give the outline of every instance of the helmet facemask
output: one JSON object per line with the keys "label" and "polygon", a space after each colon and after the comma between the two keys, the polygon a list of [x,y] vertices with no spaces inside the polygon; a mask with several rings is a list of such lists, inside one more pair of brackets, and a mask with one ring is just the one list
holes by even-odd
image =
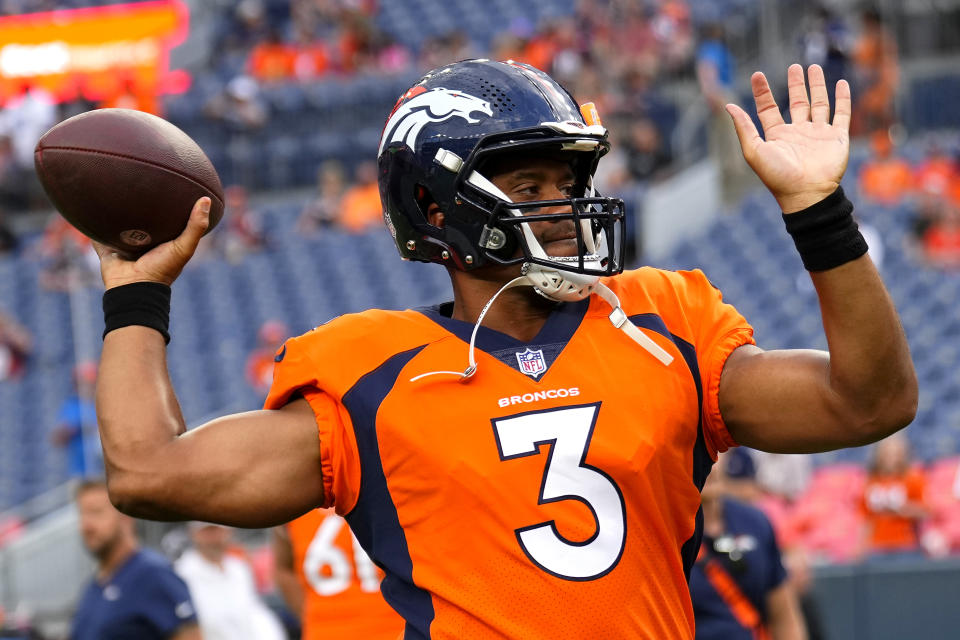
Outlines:
{"label": "helmet facemask", "polygon": [[[586,137],[571,140],[564,138],[510,143],[486,148],[480,144],[476,156],[463,166],[457,181],[457,197],[462,206],[485,212],[488,218],[478,242],[484,263],[505,265],[522,264],[522,272],[537,292],[552,300],[571,301],[583,299],[592,293],[600,277],[622,272],[625,244],[623,200],[598,196],[592,186],[592,175],[601,154],[606,151],[606,141],[600,138]],[[484,158],[509,152],[535,156],[555,156],[559,150],[569,161],[575,180],[571,196],[558,199],[514,202],[476,167]],[[550,256],[535,235],[530,223],[571,221],[577,247],[576,256]],[[541,213],[544,209],[555,209],[565,208],[563,212]]]}

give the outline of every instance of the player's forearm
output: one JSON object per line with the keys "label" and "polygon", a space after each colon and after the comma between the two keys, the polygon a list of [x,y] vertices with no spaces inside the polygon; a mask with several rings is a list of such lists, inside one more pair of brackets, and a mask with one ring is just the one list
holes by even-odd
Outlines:
{"label": "player's forearm", "polygon": [[807,640],[807,634],[801,611],[797,594],[791,586],[785,582],[768,593],[767,598],[768,626],[770,633],[771,640]]}
{"label": "player's forearm", "polygon": [[105,336],[97,385],[96,404],[105,464],[113,499],[120,504],[128,503],[149,484],[160,480],[156,472],[168,464],[163,458],[175,438],[185,431],[185,424],[167,372],[164,340],[156,330],[140,326],[128,326],[110,332]]}
{"label": "player's forearm", "polygon": [[879,439],[909,424],[916,412],[918,390],[916,377],[906,339],[894,306],[869,256],[865,255],[833,269],[810,274],[819,296],[822,317],[830,352],[828,376],[829,391],[844,413],[853,416],[864,438]]}
{"label": "player's forearm", "polygon": [[275,578],[277,586],[285,603],[290,610],[298,619],[302,619],[304,595],[303,590],[296,575],[291,570],[278,568],[275,574]]}

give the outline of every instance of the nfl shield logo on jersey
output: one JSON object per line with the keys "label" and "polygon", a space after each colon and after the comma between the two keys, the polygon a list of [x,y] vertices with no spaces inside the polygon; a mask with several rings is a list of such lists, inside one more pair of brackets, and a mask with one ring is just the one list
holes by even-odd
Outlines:
{"label": "nfl shield logo on jersey", "polygon": [[521,372],[535,378],[547,370],[542,350],[532,350],[526,347],[525,351],[516,353],[519,368]]}

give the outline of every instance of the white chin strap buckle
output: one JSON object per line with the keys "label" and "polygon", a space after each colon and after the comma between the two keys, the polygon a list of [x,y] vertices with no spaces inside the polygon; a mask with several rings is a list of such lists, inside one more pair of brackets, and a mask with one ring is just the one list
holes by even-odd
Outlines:
{"label": "white chin strap buckle", "polygon": [[538,264],[524,263],[522,269],[522,274],[538,294],[551,300],[559,302],[575,302],[587,298],[594,290],[599,281],[599,277],[551,269]]}

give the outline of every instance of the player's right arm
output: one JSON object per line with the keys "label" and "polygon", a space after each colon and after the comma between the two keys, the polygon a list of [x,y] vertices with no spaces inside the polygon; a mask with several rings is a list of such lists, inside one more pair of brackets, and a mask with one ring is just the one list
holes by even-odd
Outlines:
{"label": "player's right arm", "polygon": [[[312,410],[305,400],[297,398],[279,410],[256,411],[225,416],[188,432],[168,375],[165,340],[157,330],[141,326],[126,326],[109,332],[104,339],[97,385],[96,403],[110,498],[121,511],[137,517],[161,520],[202,520],[244,527],[267,527],[285,522],[323,503],[323,492],[317,424]],[[186,229],[178,238],[155,248],[134,261],[125,260],[103,245],[96,246],[106,289],[136,282],[172,284],[195,249],[208,224],[209,200],[202,197],[195,205]]]}
{"label": "player's right arm", "polygon": [[797,596],[789,581],[785,581],[767,593],[766,598],[767,617],[771,640],[807,640],[807,634]]}
{"label": "player's right arm", "polygon": [[272,533],[274,557],[274,578],[286,605],[297,618],[302,618],[304,595],[303,589],[296,574],[293,548],[289,530],[283,526],[274,528]]}

